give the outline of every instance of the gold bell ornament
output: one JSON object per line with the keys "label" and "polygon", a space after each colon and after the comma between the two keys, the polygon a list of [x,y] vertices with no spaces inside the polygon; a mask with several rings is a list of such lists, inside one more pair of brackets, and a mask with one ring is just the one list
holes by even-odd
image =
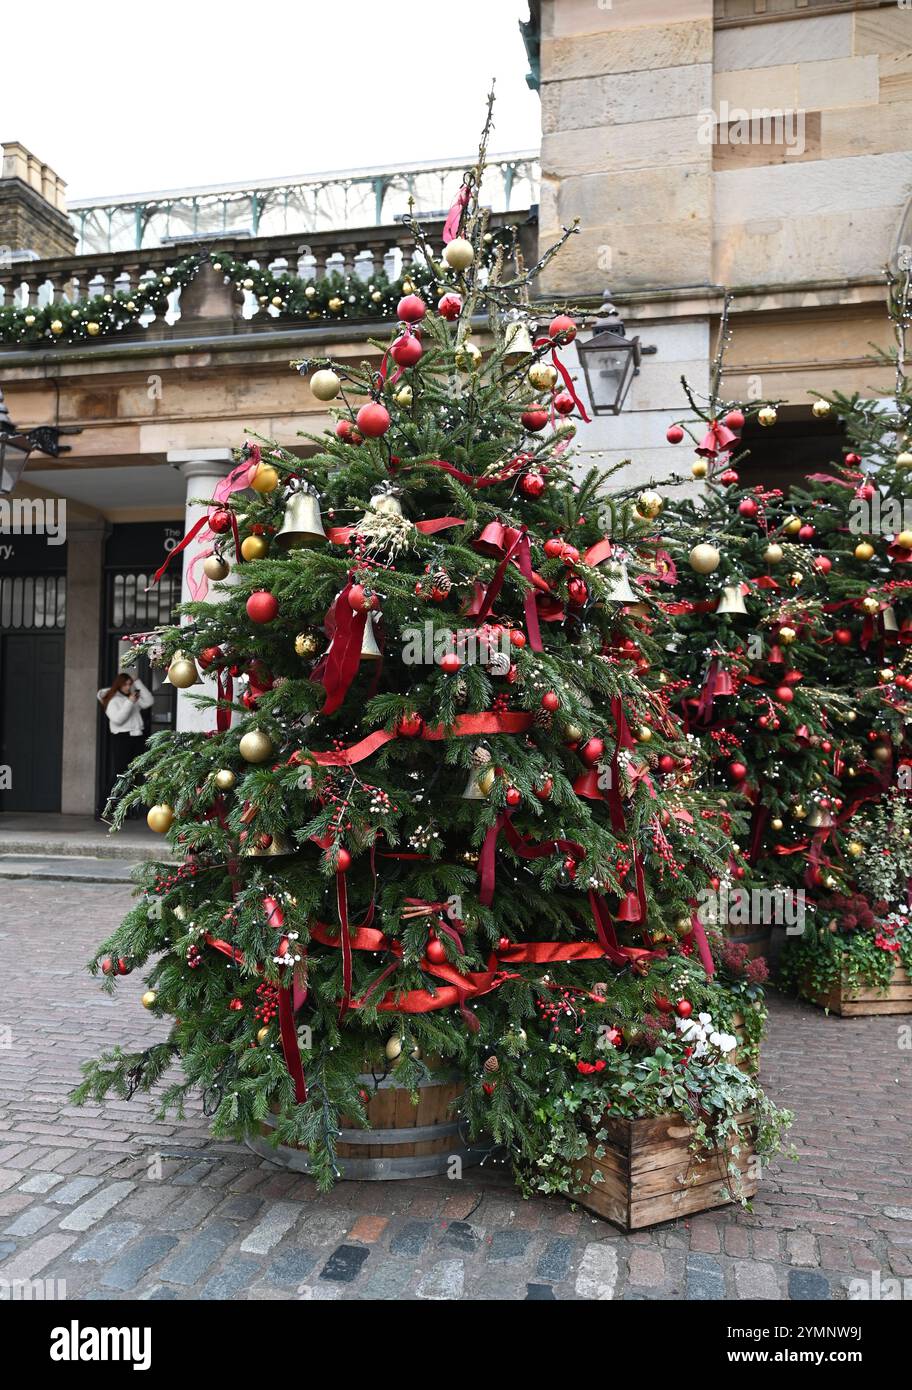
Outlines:
{"label": "gold bell ornament", "polygon": [[626,562],[622,560],[618,562],[618,572],[616,577],[612,582],[610,590],[606,595],[607,601],[624,604],[640,602],[640,597],[631,587]]}
{"label": "gold bell ornament", "polygon": [[724,586],[715,611],[716,615],[725,614],[746,614],[746,609],[740,584]]}
{"label": "gold bell ornament", "polygon": [[280,549],[287,550],[306,548],[314,548],[327,540],[321,517],[319,499],[313,491],[308,489],[293,492],[287,501],[282,524],[275,537],[275,543]]}
{"label": "gold bell ornament", "polygon": [[807,816],[807,827],[817,829],[829,829],[834,825],[834,821],[828,810],[820,807],[819,805],[815,804]]}
{"label": "gold bell ornament", "polygon": [[180,651],[175,653],[167,670],[166,682],[180,689],[186,689],[200,683],[198,671],[195,662]]}
{"label": "gold bell ornament", "polygon": [[373,662],[381,659],[381,652],[376,640],[373,613],[368,612],[363,634],[359,660]]}
{"label": "gold bell ornament", "polygon": [[505,342],[503,360],[509,366],[516,366],[526,357],[532,354],[533,346],[528,327],[525,321],[520,319],[508,322],[505,328]]}
{"label": "gold bell ornament", "polygon": [[888,605],[883,608],[882,615],[883,625],[884,631],[898,631],[898,626],[895,611],[891,605]]}
{"label": "gold bell ornament", "polygon": [[462,795],[463,799],[483,800],[487,798],[493,788],[496,774],[492,767],[487,766],[479,769],[472,769],[465,789]]}
{"label": "gold bell ornament", "polygon": [[265,845],[261,843],[259,837],[254,837],[249,847],[245,847],[244,857],[276,857],[294,854],[296,849],[295,844],[280,832],[264,838],[270,842]]}

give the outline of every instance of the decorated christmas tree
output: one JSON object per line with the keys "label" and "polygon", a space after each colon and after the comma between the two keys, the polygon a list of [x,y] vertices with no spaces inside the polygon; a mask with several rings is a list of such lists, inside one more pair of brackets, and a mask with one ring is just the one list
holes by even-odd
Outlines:
{"label": "decorated christmas tree", "polygon": [[[358,367],[317,358],[301,365],[316,399],[335,403],[335,428],[308,441],[306,458],[264,441],[249,444],[187,545],[192,583],[216,587],[183,607],[180,624],[144,636],[143,647],[187,690],[204,671],[217,688],[193,697],[213,715],[210,732],[159,734],[116,787],[115,825],[134,804],[150,805],[149,824],[167,834],[174,859],[143,870],[137,904],[92,962],[112,990],[120,973],[147,967],[145,1005],[172,1023],[165,1039],[138,1053],[110,1052],[88,1067],[79,1097],[160,1089],[164,1110],[201,1089],[217,1135],[256,1136],[268,1123],[275,1141],[303,1149],[320,1184],[333,1181],[340,1130],[364,1124],[378,1087],[415,1094],[436,1075],[456,1075],[456,1112],[465,1137],[486,1134],[508,1149],[519,1173],[542,1162],[551,1125],[540,1117],[542,1091],[556,1081],[553,1040],[542,1022],[577,998],[594,1000],[603,1020],[587,1045],[658,1038],[707,1001],[714,962],[695,910],[700,892],[726,861],[734,815],[703,792],[642,614],[661,575],[662,558],[630,508],[616,505],[597,471],[574,482],[571,440],[586,414],[559,354],[577,330],[573,317],[528,298],[537,270],[491,244],[479,193],[488,130],[436,247],[411,223],[430,303],[408,287],[396,306],[397,326]],[[577,1056],[566,1056],[557,1069],[578,1082]],[[730,1067],[742,1105],[743,1074]],[[631,538],[619,551],[608,530]],[[682,776],[660,774],[670,757]]]}

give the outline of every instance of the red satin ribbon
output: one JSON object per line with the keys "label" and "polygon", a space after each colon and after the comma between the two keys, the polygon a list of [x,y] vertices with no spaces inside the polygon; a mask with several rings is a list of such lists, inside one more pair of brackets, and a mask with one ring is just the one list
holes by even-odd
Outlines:
{"label": "red satin ribbon", "polygon": [[469,201],[471,190],[470,185],[463,183],[447,215],[442,234],[442,243],[447,244],[458,236],[462,220]]}
{"label": "red satin ribbon", "polygon": [[513,825],[509,811],[503,811],[488,829],[479,858],[478,870],[480,881],[479,901],[486,906],[490,906],[493,900],[495,881],[495,855],[497,839],[501,831],[514,851],[523,859],[532,860],[548,856],[559,850],[579,861],[585,858],[585,849],[575,841],[558,839],[531,844],[520,836]]}
{"label": "red satin ribbon", "polygon": [[350,580],[337,598],[326,619],[326,626],[332,633],[332,641],[328,652],[313,673],[313,678],[323,684],[327,696],[320,713],[326,714],[333,713],[342,704],[360,663],[362,641],[369,612],[354,610],[347,599],[353,585]]}
{"label": "red satin ribbon", "polygon": [[[289,983],[280,986],[278,996],[278,1012],[281,1043],[286,1066],[294,1084],[296,1104],[306,1100],[307,1090],[296,1032],[292,994],[292,982],[289,978]],[[272,897],[268,896],[263,899],[263,906],[267,915],[267,923],[279,931],[284,931],[284,917],[278,902]],[[294,967],[290,967],[292,976]]]}
{"label": "red satin ribbon", "polygon": [[[415,529],[426,535],[430,535],[455,526],[465,525],[465,519],[453,516],[446,516],[439,518],[419,521],[415,523]],[[347,545],[351,536],[358,533],[358,527],[357,524],[351,526],[331,528],[326,536],[332,544]]]}
{"label": "red satin ribbon", "polygon": [[[468,737],[490,734],[512,734],[526,732],[534,723],[534,715],[526,712],[496,714],[490,711],[458,716],[449,729],[442,724],[435,726],[424,726],[419,737],[427,741],[440,741],[453,736]],[[400,735],[393,731],[378,730],[348,748],[329,752],[307,752],[293,756],[298,764],[309,762],[322,766],[351,766],[361,761]]]}

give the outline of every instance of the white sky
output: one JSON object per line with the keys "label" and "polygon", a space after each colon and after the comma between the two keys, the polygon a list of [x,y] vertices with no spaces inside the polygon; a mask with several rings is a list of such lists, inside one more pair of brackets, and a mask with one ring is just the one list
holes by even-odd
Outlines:
{"label": "white sky", "polygon": [[527,61],[517,22],[529,15],[524,0],[272,0],[253,6],[197,0],[118,0],[16,4],[8,0],[2,22],[3,67],[0,83],[0,142],[19,140],[66,181],[68,198],[77,198],[461,156],[476,149],[490,79],[496,77],[497,102],[492,152],[539,147],[539,97],[525,86]]}

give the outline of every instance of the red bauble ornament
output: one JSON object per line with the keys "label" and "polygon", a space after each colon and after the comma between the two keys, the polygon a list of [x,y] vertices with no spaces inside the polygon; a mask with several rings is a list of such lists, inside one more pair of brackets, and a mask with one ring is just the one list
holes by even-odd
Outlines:
{"label": "red bauble ornament", "polygon": [[820,555],[815,558],[814,563],[816,569],[823,574],[828,574],[832,568],[832,562],[828,556],[824,555]]}
{"label": "red bauble ornament", "polygon": [[745,416],[740,410],[734,409],[725,416],[723,422],[730,430],[735,431],[743,429],[745,422]]}
{"label": "red bauble ornament", "polygon": [[787,704],[792,702],[794,698],[794,692],[790,686],[782,684],[778,687],[775,692],[776,699],[783,703]]}
{"label": "red bauble ornament", "polygon": [[522,490],[526,495],[534,498],[540,496],[546,487],[545,480],[540,473],[531,472],[524,475],[521,480],[520,485]]}
{"label": "red bauble ornament", "polygon": [[806,541],[810,541],[815,536],[815,528],[810,523],[806,523],[799,528],[798,535],[799,539]]}
{"label": "red bauble ornament", "polygon": [[231,514],[227,509],[221,508],[211,513],[209,517],[209,525],[211,530],[218,534],[222,534],[228,531],[231,525]]}
{"label": "red bauble ornament", "polygon": [[863,500],[868,501],[872,501],[875,491],[874,486],[868,482],[859,486],[855,495]]}
{"label": "red bauble ornament", "polygon": [[336,423],[335,430],[337,437],[346,442],[350,441],[354,428],[352,422],[348,419],[341,419]]}
{"label": "red bauble ornament", "polygon": [[548,411],[538,406],[530,406],[521,413],[521,423],[528,432],[537,432],[543,429],[548,422]]}
{"label": "red bauble ornament", "polygon": [[435,936],[431,935],[428,940],[425,951],[425,955],[429,962],[436,964],[441,964],[447,960],[446,951],[443,945]]}
{"label": "red bauble ornament", "polygon": [[256,696],[249,690],[242,695],[242,703],[248,711],[255,711],[258,707]]}
{"label": "red bauble ornament", "polygon": [[352,861],[352,857],[349,851],[343,847],[339,849],[336,860],[336,870],[345,873],[349,868]]}
{"label": "red bauble ornament", "polygon": [[553,398],[553,405],[554,409],[558,414],[565,415],[569,415],[574,410],[576,403],[572,394],[568,391],[560,391]]}
{"label": "red bauble ornament", "polygon": [[692,1015],[693,1007],[689,1000],[681,998],[675,1003],[675,1011],[680,1018],[687,1019]]}
{"label": "red bauble ornament", "polygon": [[378,402],[370,402],[359,409],[356,417],[358,428],[363,436],[370,438],[377,438],[386,433],[390,425],[390,415],[384,406]]}
{"label": "red bauble ornament", "polygon": [[239,998],[234,997],[230,1001],[228,1007],[230,1011],[243,1011],[243,1001]]}
{"label": "red bauble ornament", "polygon": [[426,304],[418,295],[410,294],[401,298],[397,306],[396,314],[399,320],[412,323],[420,321],[426,314]]}
{"label": "red bauble ornament", "polygon": [[674,424],[667,429],[666,434],[667,441],[672,444],[678,444],[683,440],[685,432],[680,425]]}
{"label": "red bauble ornament", "polygon": [[424,728],[424,719],[417,713],[413,712],[400,718],[396,725],[396,731],[400,736],[410,738],[420,737]]}
{"label": "red bauble ornament", "polygon": [[558,315],[551,322],[549,326],[549,338],[564,343],[572,342],[577,333],[577,323],[567,315]]}
{"label": "red bauble ornament", "polygon": [[746,778],[748,770],[745,764],[736,760],[729,763],[728,770],[729,774],[734,781],[742,781]]}
{"label": "red bauble ornament", "polygon": [[719,482],[727,486],[738,484],[739,476],[736,470],[730,468],[724,470],[719,477]]}
{"label": "red bauble ornament", "polygon": [[279,605],[277,599],[267,591],[257,591],[250,595],[246,604],[246,610],[249,618],[255,623],[262,624],[272,622],[279,614]]}
{"label": "red bauble ornament", "polygon": [[115,960],[109,957],[102,962],[102,973],[106,975],[116,974],[122,976],[129,974],[131,969],[125,958],[120,957]]}
{"label": "red bauble ornament", "polygon": [[390,355],[399,366],[406,367],[414,366],[421,358],[423,351],[422,345],[415,333],[406,333],[397,339],[390,350]]}
{"label": "red bauble ornament", "polygon": [[521,803],[522,797],[521,792],[516,788],[512,786],[506,790],[505,797],[506,803],[512,807],[516,807]]}
{"label": "red bauble ornament", "polygon": [[848,466],[855,467],[861,463],[861,456],[853,451],[845,455],[845,462]]}
{"label": "red bauble ornament", "polygon": [[603,756],[605,746],[603,740],[597,737],[590,737],[583,745],[579,751],[583,761],[590,765],[595,765]]}
{"label": "red bauble ornament", "polygon": [[672,1003],[668,998],[658,993],[653,993],[653,1001],[656,1008],[660,1013],[670,1013],[672,1009]]}
{"label": "red bauble ornament", "polygon": [[379,604],[375,594],[367,592],[361,584],[352,584],[348,594],[348,601],[353,610],[360,612],[376,609]]}
{"label": "red bauble ornament", "polygon": [[458,318],[461,311],[463,302],[461,296],[455,293],[446,293],[440,299],[437,306],[439,314],[448,321],[452,321]]}
{"label": "red bauble ornament", "polygon": [[544,801],[550,799],[553,789],[553,779],[548,777],[539,786],[535,788],[535,794],[538,799]]}
{"label": "red bauble ornament", "polygon": [[836,629],[834,636],[835,641],[840,645],[846,646],[851,645],[853,638],[853,634],[851,630],[845,627]]}
{"label": "red bauble ornament", "polygon": [[556,537],[552,537],[544,542],[543,549],[546,555],[552,558],[557,558],[563,554],[565,547],[565,542]]}
{"label": "red bauble ornament", "polygon": [[663,754],[659,760],[659,767],[662,772],[667,774],[676,769],[676,763],[675,758],[668,754]]}
{"label": "red bauble ornament", "polygon": [[222,658],[222,653],[221,648],[217,646],[205,648],[200,654],[197,659],[198,664],[202,669],[207,670]]}
{"label": "red bauble ornament", "polygon": [[572,577],[568,583],[568,596],[572,604],[579,606],[585,603],[588,597],[588,590],[586,585],[583,580],[577,577]]}
{"label": "red bauble ornament", "polygon": [[544,709],[553,712],[559,708],[560,704],[559,696],[553,691],[548,691],[541,697],[541,704]]}
{"label": "red bauble ornament", "polygon": [[510,631],[510,644],[520,649],[525,646],[527,640],[524,632],[519,629],[514,629]]}
{"label": "red bauble ornament", "polygon": [[752,517],[756,516],[758,509],[758,504],[754,498],[747,497],[741,500],[738,506],[739,514],[746,517]]}
{"label": "red bauble ornament", "polygon": [[448,674],[453,674],[461,668],[462,663],[457,654],[453,653],[446,653],[441,659],[439,664],[442,671]]}

